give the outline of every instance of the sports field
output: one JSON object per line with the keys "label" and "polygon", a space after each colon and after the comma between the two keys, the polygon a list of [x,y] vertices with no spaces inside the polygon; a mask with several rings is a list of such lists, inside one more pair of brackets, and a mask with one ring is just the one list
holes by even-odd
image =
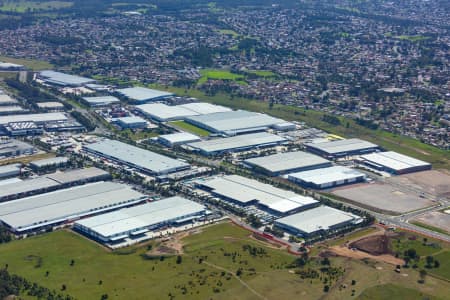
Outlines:
{"label": "sports field", "polygon": [[[444,299],[450,287],[450,283],[431,277],[427,278],[425,284],[417,284],[418,272],[412,269],[406,269],[400,274],[393,272],[393,266],[381,262],[362,261],[330,256],[331,266],[323,267],[322,258],[312,259],[303,267],[295,268],[286,268],[297,258],[271,244],[251,237],[249,232],[229,223],[224,223],[198,229],[180,240],[184,246],[179,259],[176,255],[169,257],[151,256],[146,255],[149,245],[124,249],[116,252],[110,252],[90,240],[69,231],[59,231],[0,245],[0,265],[8,264],[9,273],[17,274],[51,289],[60,290],[63,284],[67,287],[64,292],[80,299],[100,299],[101,295],[107,294],[109,299],[284,299],[296,297],[303,299],[319,299],[325,295],[324,287],[329,286],[328,296],[334,299],[347,299],[358,296],[367,288],[382,284],[393,282],[402,287],[415,290]],[[410,291],[400,289],[400,295],[410,296]],[[151,243],[152,249],[159,248],[161,244]]]}
{"label": "sports field", "polygon": [[233,73],[227,70],[215,69],[203,69],[205,70],[200,70],[200,74],[203,76],[198,80],[197,84],[202,84],[206,82],[210,79],[217,80],[229,80],[234,81],[241,84],[247,84],[244,80],[243,82],[244,76],[242,75]]}

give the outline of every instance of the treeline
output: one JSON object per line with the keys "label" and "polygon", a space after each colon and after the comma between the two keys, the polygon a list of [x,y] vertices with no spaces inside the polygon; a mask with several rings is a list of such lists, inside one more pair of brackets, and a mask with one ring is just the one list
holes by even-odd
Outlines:
{"label": "treeline", "polygon": [[374,121],[370,120],[368,120],[360,118],[356,118],[355,121],[358,125],[374,130],[377,130],[379,126],[378,124],[374,123]]}
{"label": "treeline", "polygon": [[338,117],[326,114],[322,116],[322,121],[326,122],[330,124],[338,126],[339,125],[341,125],[341,122]]}
{"label": "treeline", "polygon": [[89,131],[91,131],[95,130],[96,126],[92,121],[81,113],[77,111],[73,111],[70,113],[73,118],[74,118],[81,124]]}
{"label": "treeline", "polygon": [[[12,236],[11,235],[6,228],[0,225],[0,244],[10,242],[12,240]],[[1,300],[1,296],[0,298]]]}
{"label": "treeline", "polygon": [[54,290],[49,289],[41,286],[36,283],[32,283],[22,277],[15,275],[10,274],[7,269],[7,265],[2,269],[0,269],[0,299],[5,299],[9,296],[14,295],[18,296],[22,294],[40,299],[55,300],[73,300],[74,298],[69,295],[64,295],[60,294]]}

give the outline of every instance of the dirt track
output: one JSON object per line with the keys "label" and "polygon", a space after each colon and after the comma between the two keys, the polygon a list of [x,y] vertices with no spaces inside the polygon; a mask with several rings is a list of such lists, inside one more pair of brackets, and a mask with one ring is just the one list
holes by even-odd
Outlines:
{"label": "dirt track", "polygon": [[328,249],[330,250],[338,255],[355,259],[362,259],[367,258],[372,259],[377,261],[381,261],[394,265],[403,265],[404,261],[391,255],[386,254],[380,255],[372,255],[362,251],[356,250],[352,250],[348,248],[345,246],[333,246]]}

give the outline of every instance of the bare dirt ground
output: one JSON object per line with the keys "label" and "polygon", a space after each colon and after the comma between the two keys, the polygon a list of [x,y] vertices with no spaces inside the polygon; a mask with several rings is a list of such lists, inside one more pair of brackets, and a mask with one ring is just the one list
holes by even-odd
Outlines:
{"label": "bare dirt ground", "polygon": [[151,250],[146,253],[147,256],[151,256],[172,255],[178,255],[183,254],[183,244],[182,239],[187,236],[201,232],[202,231],[198,229],[193,230],[181,232],[172,236],[168,238],[160,239],[158,245]]}
{"label": "bare dirt ground", "polygon": [[433,202],[427,199],[420,197],[420,193],[416,193],[406,190],[400,189],[399,187],[386,183],[376,183],[374,184],[363,184],[356,186],[351,186],[339,189],[333,191],[334,194],[365,206],[373,207],[380,210],[396,213],[403,213],[419,209],[433,205]]}
{"label": "bare dirt ground", "polygon": [[416,221],[429,225],[442,229],[450,233],[450,214],[443,213],[438,211],[433,211],[435,212],[430,212],[422,215],[415,218],[414,221]]}
{"label": "bare dirt ground", "polygon": [[349,248],[354,248],[372,255],[381,255],[390,253],[389,246],[389,238],[385,235],[375,235],[363,238],[354,242],[349,245]]}
{"label": "bare dirt ground", "polygon": [[333,246],[328,249],[338,255],[355,259],[372,259],[377,261],[381,261],[394,265],[404,265],[404,260],[400,259],[388,254],[378,255],[372,255],[368,253],[362,251],[349,249],[348,247],[344,246]]}
{"label": "bare dirt ground", "polygon": [[436,197],[444,197],[450,199],[450,172],[446,170],[430,170],[428,171],[418,172],[397,176],[393,176],[387,180],[392,182],[406,185],[419,191],[433,195]]}

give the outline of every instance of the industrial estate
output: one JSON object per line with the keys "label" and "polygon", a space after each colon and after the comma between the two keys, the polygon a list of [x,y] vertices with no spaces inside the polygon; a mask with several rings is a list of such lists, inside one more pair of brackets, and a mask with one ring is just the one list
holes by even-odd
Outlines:
{"label": "industrial estate", "polygon": [[[230,61],[235,77],[211,80],[215,71],[203,67],[177,70],[177,75],[163,84],[141,81],[138,72],[130,77],[124,64],[123,76],[96,76],[83,70],[101,58],[92,54],[88,62],[72,68],[58,68],[50,64],[40,68],[0,61],[0,281],[21,282],[18,288],[2,288],[10,299],[76,299],[277,299],[303,296],[307,299],[326,299],[327,292],[334,299],[388,299],[393,294],[408,299],[448,299],[450,272],[450,187],[449,156],[442,147],[433,152],[430,145],[409,148],[406,137],[385,131],[361,117],[369,107],[360,107],[357,120],[330,109],[319,113],[292,102],[282,105],[271,97],[257,94],[245,99],[236,90],[260,89],[259,85],[249,79],[264,77],[268,86],[275,77],[268,70],[239,67],[238,61]],[[192,50],[182,59],[223,59],[235,51],[261,65],[254,46],[247,49],[246,43],[260,43],[258,38],[222,28],[222,39],[213,46],[223,49],[213,57],[203,57],[209,48]],[[120,13],[120,19],[132,20],[160,8],[124,2],[101,17],[106,19],[124,6],[131,9]],[[111,43],[102,47],[136,56],[148,45]],[[181,79],[171,86],[168,81],[190,73],[206,76],[202,92]],[[314,98],[313,106],[341,88],[323,83],[323,91]],[[297,90],[281,86],[283,98],[299,97],[313,86]],[[294,62],[285,63],[286,72],[281,78],[296,86],[296,77],[287,70]],[[136,31],[143,36],[155,29],[135,24]],[[239,42],[236,47],[226,44],[226,38],[235,35]],[[186,16],[186,27],[178,34],[188,36],[191,16]],[[171,14],[154,16],[172,26]],[[292,56],[278,48],[266,55]],[[207,11],[221,13],[214,3],[208,3]],[[404,289],[400,295],[392,286],[397,280]],[[183,50],[166,48],[174,58]],[[154,58],[169,69],[168,58]],[[267,11],[279,11],[279,4],[271,4]],[[292,14],[287,9],[277,22]],[[283,31],[280,35],[289,40],[290,34]],[[278,38],[269,38],[271,44],[279,43]],[[341,11],[353,12],[352,8],[340,7]],[[347,129],[334,132],[333,126]],[[233,94],[225,87],[231,83]],[[231,22],[225,18],[213,22]],[[96,52],[90,48],[79,52]],[[400,58],[403,52],[394,50]]]}

